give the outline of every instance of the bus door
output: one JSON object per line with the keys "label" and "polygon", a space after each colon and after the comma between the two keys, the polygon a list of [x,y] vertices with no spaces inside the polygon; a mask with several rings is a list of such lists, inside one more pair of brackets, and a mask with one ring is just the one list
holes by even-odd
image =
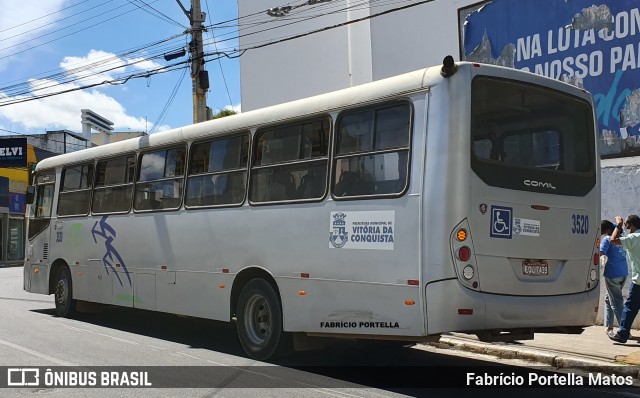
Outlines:
{"label": "bus door", "polygon": [[49,256],[49,250],[51,234],[51,215],[55,184],[55,171],[39,173],[34,180],[36,185],[33,189],[33,197],[30,204],[28,214],[28,232],[27,236],[28,240],[26,247],[24,273],[25,271],[25,290],[36,293],[47,294],[49,293],[48,281],[50,261]]}

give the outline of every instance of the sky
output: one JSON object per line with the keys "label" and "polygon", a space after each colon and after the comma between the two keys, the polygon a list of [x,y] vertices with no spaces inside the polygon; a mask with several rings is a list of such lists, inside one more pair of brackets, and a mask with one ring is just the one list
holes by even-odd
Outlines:
{"label": "sky", "polygon": [[[162,55],[188,48],[189,35],[185,33],[190,21],[175,0],[0,0],[0,134],[38,134],[50,130],[68,130],[81,133],[81,109],[90,109],[114,123],[114,131],[145,131],[150,133],[191,124],[193,120],[191,82],[188,65],[174,65],[188,60],[188,56],[166,61]],[[207,59],[206,68],[209,74],[210,87],[206,104],[215,111],[230,107],[240,111],[239,59]],[[237,18],[237,1],[223,0],[201,0],[202,11],[206,14],[205,25],[218,25],[204,33],[205,53],[237,49],[236,31],[231,23],[219,23]],[[125,79],[133,74],[154,71],[165,71],[167,67],[174,70],[145,77]],[[23,101],[34,97],[58,93],[62,91],[69,92],[28,101]],[[186,9],[190,9],[190,0],[180,0]],[[122,84],[99,84],[105,81],[117,81]]]}

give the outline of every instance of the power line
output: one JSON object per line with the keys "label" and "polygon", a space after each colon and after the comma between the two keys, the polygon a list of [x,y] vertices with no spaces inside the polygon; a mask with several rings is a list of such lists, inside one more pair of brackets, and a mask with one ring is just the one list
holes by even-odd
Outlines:
{"label": "power line", "polygon": [[73,92],[108,84],[117,85],[124,84],[131,79],[138,78],[149,77],[156,74],[165,73],[178,69],[177,67],[181,67],[182,65],[190,63],[192,61],[183,61],[174,64],[144,72],[133,74],[126,77],[104,81],[98,83],[88,84],[64,90],[57,92],[42,94],[36,96],[16,99],[9,99],[4,101],[0,100],[0,107],[15,104],[21,103],[54,96],[71,92]]}
{"label": "power line", "polygon": [[184,67],[183,71],[178,80],[170,96],[158,117],[151,130],[149,134],[156,132],[166,116],[174,100],[188,70],[188,67]]}
{"label": "power line", "polygon": [[[25,34],[42,29],[46,27],[57,23],[64,20],[68,19],[96,8],[101,7],[108,3],[114,0],[108,0],[104,2],[93,7],[89,8],[68,16],[39,26],[29,30],[23,31],[17,34],[0,39],[0,42],[5,41],[9,39],[18,37]],[[67,29],[63,28],[49,33],[48,34],[54,33],[60,30]],[[22,24],[15,27],[21,26],[27,24],[25,23]],[[45,18],[45,16],[37,19]],[[35,39],[41,38],[40,36]],[[36,20],[32,20],[31,23]],[[9,28],[8,30],[14,28]],[[11,48],[10,46],[6,48]],[[106,11],[108,12],[112,10]],[[21,44],[25,42],[23,41]],[[47,14],[52,15],[53,14]],[[5,49],[0,49],[1,50]]]}
{"label": "power line", "polygon": [[[228,97],[230,106],[233,107],[233,103],[231,99],[230,93],[222,66],[222,64],[220,59],[218,59],[218,62],[225,87]],[[208,31],[210,32],[212,37],[215,50],[218,51],[218,48],[216,40],[215,35],[212,30]],[[205,0],[207,10],[210,16],[211,14],[209,9],[208,0]]]}
{"label": "power line", "polygon": [[[86,2],[91,0],[85,0],[76,4],[69,6],[63,8],[59,10],[28,21],[26,21],[17,25],[15,25],[11,27],[0,30],[0,33],[11,30],[16,28],[44,18],[46,18],[50,16],[61,12],[79,5]],[[108,0],[111,1],[113,0]]]}
{"label": "power line", "polygon": [[[434,1],[435,0],[425,0],[399,7],[394,8],[360,18],[329,26],[303,33],[290,36],[240,49],[235,49],[232,51],[218,51],[211,53],[205,53],[202,57],[212,57],[211,60],[216,60],[225,57],[232,59],[237,58],[241,56],[248,51],[265,47],[289,41],[352,24],[375,18],[380,16],[407,9]],[[155,74],[166,73],[180,68],[187,64],[191,63],[191,59],[143,72],[135,73],[120,77],[119,78],[72,88],[57,92],[42,94],[35,96],[25,98],[13,99],[5,98],[0,100],[0,106],[5,106],[49,97],[70,92],[91,88],[107,84],[123,84],[132,79],[151,76]],[[112,68],[102,71],[104,72],[117,68]]]}
{"label": "power line", "polygon": [[[272,24],[280,22],[284,20],[288,21],[293,19],[293,22],[286,23],[270,27],[260,30],[253,31],[243,34],[238,34],[238,36],[225,39],[222,40],[218,39],[219,44],[221,42],[239,39],[239,38],[249,36],[268,31],[273,30],[292,25],[333,14],[340,13],[352,10],[357,10],[366,8],[367,0],[363,0],[357,3],[326,13],[313,15],[305,18],[300,18],[296,20],[295,18],[283,18],[275,19],[271,18]],[[248,28],[239,29],[238,32],[262,25],[267,25],[269,22],[260,23]],[[412,0],[403,0],[404,4]],[[361,8],[357,8],[355,7],[365,6]],[[331,3],[324,3],[327,5]]]}
{"label": "power line", "polygon": [[[40,78],[40,80],[47,79],[63,79],[56,82],[60,84],[69,83],[83,79],[90,78],[95,75],[117,69],[121,67],[133,64],[133,62],[122,65],[122,62],[127,62],[139,53],[155,47],[160,47],[151,55],[137,61],[151,60],[161,56],[166,49],[163,45],[183,36],[183,34],[176,35],[151,43],[128,50],[126,52],[112,56],[99,58],[89,63],[83,63],[74,68],[67,68],[58,73]],[[0,92],[14,95],[25,94],[34,90],[34,83],[28,81],[0,88]],[[86,71],[95,73],[92,75],[77,77]],[[35,84],[35,87],[42,87],[44,83],[40,84]],[[172,46],[172,51],[180,47]],[[43,74],[32,76],[32,77],[41,76]],[[97,67],[101,70],[96,71]]]}
{"label": "power line", "polygon": [[[154,8],[150,5],[142,0],[126,0],[130,3],[134,5],[144,11],[164,21],[178,26],[182,28],[187,29],[187,27],[171,18]],[[143,7],[137,4],[137,1],[141,2],[146,7]],[[151,11],[150,10],[156,11],[155,13]]]}
{"label": "power line", "polygon": [[[45,45],[73,35],[92,28],[135,11],[137,9],[133,9],[102,21],[100,21],[89,26],[81,29],[45,42],[13,53],[5,56],[0,57],[0,59],[3,59],[15,56],[16,55]],[[24,42],[13,45],[0,49],[2,51],[12,48],[16,47],[21,46],[26,42],[33,41],[43,37],[51,34],[56,32],[49,32],[38,37],[26,40]],[[58,31],[68,29],[78,24],[76,24],[69,26],[58,30]],[[121,8],[125,6],[121,6],[116,8]],[[97,17],[97,16],[90,18],[91,19]]]}

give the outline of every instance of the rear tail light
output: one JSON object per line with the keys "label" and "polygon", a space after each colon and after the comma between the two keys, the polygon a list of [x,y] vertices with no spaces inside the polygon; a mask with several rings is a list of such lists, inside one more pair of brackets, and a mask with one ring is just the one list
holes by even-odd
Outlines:
{"label": "rear tail light", "polygon": [[465,246],[462,246],[458,251],[458,256],[459,260],[463,261],[467,261],[470,259],[471,255],[471,251],[469,247]]}
{"label": "rear tail light", "polygon": [[464,278],[468,280],[473,278],[474,274],[474,271],[473,266],[469,265],[467,265],[463,270],[463,274]]}
{"label": "rear tail light", "polygon": [[592,249],[592,264],[589,265],[589,270],[587,275],[586,284],[586,289],[589,290],[596,287],[599,274],[600,264],[599,246],[600,238],[599,240],[600,234],[599,228],[596,232],[596,236],[594,240],[595,245]]}
{"label": "rear tail light", "polygon": [[479,290],[479,275],[480,271],[476,262],[475,255],[473,251],[473,238],[468,221],[466,218],[455,227],[450,236],[451,254],[455,271],[459,281],[466,287],[470,289]]}

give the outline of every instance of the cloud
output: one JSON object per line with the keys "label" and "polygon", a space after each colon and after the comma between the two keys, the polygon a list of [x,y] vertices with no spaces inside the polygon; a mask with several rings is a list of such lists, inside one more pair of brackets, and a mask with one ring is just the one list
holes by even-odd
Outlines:
{"label": "cloud", "polygon": [[130,72],[134,69],[141,70],[150,70],[162,67],[162,65],[143,58],[124,59],[119,57],[115,54],[99,50],[91,49],[86,56],[82,57],[70,56],[65,57],[59,66],[66,71],[67,75],[74,77],[83,85],[100,83],[107,81],[115,80],[118,76],[126,72]]}
{"label": "cloud", "polygon": [[[48,59],[41,64],[49,68],[57,63],[65,74],[65,83],[41,75],[31,75],[34,79],[28,81],[29,94],[9,96],[13,100],[26,99],[45,94],[77,89],[82,86],[114,80],[120,76],[133,72],[157,69],[163,66],[138,53],[137,58],[125,59],[113,53],[97,49],[74,51],[73,55],[55,56],[56,46],[40,46],[53,38],[45,35],[65,26],[70,22],[58,22],[63,17],[70,12],[60,12],[74,5],[68,0],[0,0],[0,71],[6,68],[5,77],[18,78],[22,70],[26,73],[32,73],[41,59]],[[149,131],[154,125],[143,117],[131,116],[116,97],[128,88],[122,84],[116,92],[111,85],[97,87],[0,107],[0,127],[24,133],[41,133],[45,130],[66,129],[78,132],[81,128],[80,121],[81,109],[88,108],[114,122],[114,130]],[[38,45],[38,51],[18,52]],[[158,127],[157,131],[168,130],[171,126],[163,125]],[[10,90],[6,93],[0,92],[0,99],[6,99]],[[25,81],[23,76],[18,81]],[[74,79],[69,83],[69,77]]]}
{"label": "cloud", "polygon": [[[141,58],[125,60],[112,53],[92,49],[84,56],[66,56],[59,65],[68,75],[75,78],[75,82],[61,83],[52,79],[33,79],[28,82],[31,95],[11,96],[15,100],[29,98],[33,95],[38,96],[57,93],[67,90],[76,90],[63,94],[0,107],[0,117],[4,125],[11,125],[14,132],[18,128],[23,128],[30,132],[57,129],[66,129],[77,132],[80,127],[80,109],[88,108],[114,122],[114,130],[149,131],[154,125],[143,118],[128,115],[126,110],[115,98],[104,93],[98,88],[78,90],[81,86],[114,80],[119,74],[133,70],[146,70],[161,67],[157,63]],[[156,129],[160,131],[170,129],[167,124]],[[7,98],[6,94],[0,92],[0,98]]]}
{"label": "cloud", "polygon": [[[12,105],[0,107],[0,116],[8,120],[14,126],[12,130],[17,131],[16,126],[20,126],[27,130],[56,129],[67,129],[73,131],[78,131],[80,124],[80,109],[87,108],[87,104],[91,104],[90,109],[113,122],[115,130],[129,129],[135,131],[144,131],[153,126],[142,118],[128,115],[125,108],[116,100],[112,97],[94,89],[74,91],[64,94]],[[61,85],[54,81],[40,80],[30,80],[30,86],[49,87],[41,91],[48,91],[55,92],[77,88],[79,86],[70,83]],[[56,84],[54,88],[49,86]]]}

